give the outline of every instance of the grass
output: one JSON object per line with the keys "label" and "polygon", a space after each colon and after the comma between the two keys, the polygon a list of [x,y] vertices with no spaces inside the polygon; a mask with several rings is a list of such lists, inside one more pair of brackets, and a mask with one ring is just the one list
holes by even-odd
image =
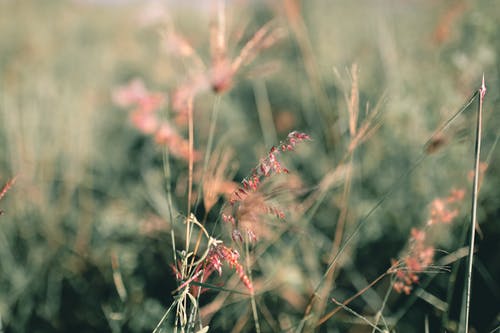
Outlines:
{"label": "grass", "polygon": [[[223,332],[370,332],[497,331],[500,299],[498,254],[499,179],[497,169],[498,121],[494,111],[498,100],[498,42],[496,35],[500,13],[487,1],[379,3],[338,1],[334,3],[286,1],[262,5],[214,1],[207,5],[172,5],[165,12],[137,3],[117,5],[54,1],[5,1],[0,3],[0,185],[0,229],[0,331]],[[483,116],[481,152],[473,146],[477,115]],[[488,94],[481,94],[481,76],[484,72]],[[153,12],[166,14],[154,21]]]}

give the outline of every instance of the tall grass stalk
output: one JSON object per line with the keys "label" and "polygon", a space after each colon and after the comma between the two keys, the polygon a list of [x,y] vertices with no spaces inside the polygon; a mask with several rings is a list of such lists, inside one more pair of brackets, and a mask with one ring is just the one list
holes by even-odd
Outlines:
{"label": "tall grass stalk", "polygon": [[481,146],[482,126],[483,100],[486,93],[486,88],[483,74],[481,87],[477,92],[479,96],[477,115],[474,163],[474,173],[472,197],[470,236],[470,241],[468,259],[468,265],[466,275],[466,290],[465,313],[462,320],[461,320],[463,332],[468,333],[470,310],[471,286],[473,261],[475,242],[475,232],[477,224],[477,203],[479,187],[479,176],[480,168],[479,170]]}
{"label": "tall grass stalk", "polygon": [[[386,306],[390,295],[393,289],[393,285],[395,281],[394,275],[391,279],[390,286],[387,290],[382,301],[382,302],[381,306],[376,315],[375,325],[378,326],[379,321],[382,320],[388,332],[388,325],[383,314],[384,310]],[[372,333],[376,332],[373,328]]]}
{"label": "tall grass stalk", "polygon": [[373,330],[377,331],[378,332],[385,333],[387,332],[379,328],[371,322],[365,317],[361,315],[345,305],[343,303],[339,302],[333,298],[332,297],[332,301],[337,305],[346,311],[350,313],[364,322],[368,325],[373,328]]}
{"label": "tall grass stalk", "polygon": [[[260,325],[259,320],[255,296],[255,291],[253,290],[252,289],[250,298],[252,310],[253,320],[254,318],[255,332],[257,333],[261,333]],[[253,284],[252,273],[251,265],[250,260],[250,253],[249,246],[250,240],[245,241],[246,266],[247,264],[247,274],[251,283]]]}
{"label": "tall grass stalk", "polygon": [[381,280],[388,274],[389,274],[389,270],[380,275],[369,284],[354,295],[349,298],[345,301],[341,303],[338,307],[330,312],[319,320],[317,324],[317,327],[321,325],[325,322],[340,310],[345,307],[351,302],[369,289],[371,288]]}
{"label": "tall grass stalk", "polygon": [[[214,137],[218,115],[219,106],[221,97],[220,95],[216,95],[212,109],[209,132],[204,159],[202,173],[202,180],[206,175],[207,171],[213,146]],[[199,182],[196,202],[194,207],[194,211],[196,211],[201,200],[202,196],[202,192],[207,190],[203,188],[203,182]],[[193,266],[202,238],[202,233],[199,233],[193,252],[193,256],[191,262],[191,266]],[[205,225],[206,220],[208,217],[209,210],[206,210],[202,221],[202,225]]]}
{"label": "tall grass stalk", "polygon": [[[344,235],[345,226],[347,219],[353,172],[352,174],[354,163],[354,154],[357,147],[356,140],[358,130],[359,108],[359,96],[358,73],[358,68],[357,64],[353,64],[350,71],[351,79],[350,97],[346,92],[345,97],[348,111],[350,139],[349,146],[349,158],[347,164],[347,168],[344,179],[344,187],[340,203],[340,212],[334,234],[329,258],[333,258],[338,251],[343,239]],[[335,279],[334,268],[326,278],[325,286],[319,297],[320,301],[318,305],[317,310],[319,317],[323,314],[328,301],[328,297],[333,287],[333,283]]]}
{"label": "tall grass stalk", "polygon": [[[214,101],[211,115],[209,132],[203,164],[202,174],[202,178],[205,177],[206,173],[208,167],[213,146],[214,139],[216,126],[218,117],[219,107],[221,99],[221,95],[217,94]],[[203,187],[199,184],[195,208],[196,209],[201,200],[202,196]]]}
{"label": "tall grass stalk", "polygon": [[188,171],[188,190],[186,222],[186,244],[185,246],[186,254],[189,250],[189,246],[191,238],[190,223],[190,218],[192,198],[193,177],[194,151],[194,131],[193,108],[193,100],[191,97],[188,102],[188,136],[189,148]]}
{"label": "tall grass stalk", "polygon": [[273,120],[271,107],[265,82],[263,79],[257,79],[253,84],[253,88],[259,120],[266,147],[272,146],[274,142],[278,142],[278,138]]}

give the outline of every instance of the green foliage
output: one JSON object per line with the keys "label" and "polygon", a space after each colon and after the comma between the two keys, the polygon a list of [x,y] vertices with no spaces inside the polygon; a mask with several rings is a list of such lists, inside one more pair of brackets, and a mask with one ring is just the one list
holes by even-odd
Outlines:
{"label": "green foliage", "polygon": [[[471,182],[466,178],[472,166],[475,105],[469,108],[446,130],[446,144],[434,154],[426,154],[424,144],[444,121],[453,115],[478,88],[484,72],[488,90],[485,101],[483,160],[488,163],[479,198],[480,237],[473,286],[471,325],[481,332],[497,328],[500,298],[498,257],[500,184],[496,143],[500,123],[494,111],[500,97],[498,86],[500,43],[497,35],[500,12],[488,1],[466,2],[375,2],[367,1],[303,2],[298,23],[285,15],[286,1],[275,4],[229,4],[226,11],[229,57],[233,60],[255,32],[273,17],[285,36],[272,48],[260,51],[255,60],[236,74],[230,89],[220,96],[209,90],[195,96],[194,147],[204,154],[210,131],[212,108],[218,108],[213,149],[233,149],[232,162],[239,166],[228,181],[240,182],[269,150],[294,129],[310,134],[312,141],[283,158],[291,177],[276,180],[278,185],[300,184],[294,196],[278,195],[287,216],[284,222],[271,220],[268,234],[247,251],[240,247],[243,259],[253,258],[252,278],[256,287],[256,306],[262,333],[300,327],[308,301],[331,262],[335,234],[343,208],[348,207],[343,234],[344,242],[376,204],[381,203],[341,254],[323,311],[317,318],[337,308],[330,298],[343,302],[390,268],[392,258],[402,258],[412,228],[423,228],[428,218],[428,208],[433,199],[447,197],[451,188],[465,188],[467,194],[454,225],[435,232],[436,262],[464,246],[464,222],[469,210]],[[170,95],[195,71],[187,60],[164,52],[163,28],[183,34],[210,67],[209,5],[170,5],[167,21],[147,25],[143,23],[145,5],[135,3],[118,5],[87,1],[4,1],[0,2],[0,185],[17,175],[17,182],[1,200],[0,233],[0,331],[11,332],[145,332],[153,330],[173,301],[179,284],[171,267],[174,263],[173,239],[178,250],[185,244],[188,162],[168,155],[164,148],[132,127],[126,111],[114,106],[111,99],[114,88],[140,77],[149,89]],[[421,332],[428,317],[433,331],[443,327],[454,333],[461,301],[463,258],[458,259],[451,272],[422,274],[418,291],[409,296],[392,293],[388,276],[347,306],[371,321],[384,304],[384,321],[378,323],[399,332]],[[244,286],[227,270],[207,283],[218,286],[200,296],[200,310],[226,296],[215,312],[203,311],[210,332],[255,331],[249,297],[228,290],[244,291]],[[354,80],[359,92],[359,125],[371,118],[364,110],[380,110],[375,122],[381,126],[349,155],[349,100]],[[207,215],[206,229],[229,246],[233,244],[219,213],[225,208],[222,197],[208,213],[201,203],[192,209],[200,222]],[[341,331],[360,326],[364,332],[369,326],[345,310],[323,323],[320,331]],[[350,190],[344,195],[346,169],[336,178],[334,171],[341,165],[352,166]],[[159,111],[163,120],[176,117],[169,103]],[[172,331],[173,317],[167,318],[163,330]],[[429,294],[449,306],[442,310]],[[353,78],[352,63],[359,68],[359,78]],[[201,174],[194,174],[195,195]],[[178,130],[187,139],[187,126]]]}

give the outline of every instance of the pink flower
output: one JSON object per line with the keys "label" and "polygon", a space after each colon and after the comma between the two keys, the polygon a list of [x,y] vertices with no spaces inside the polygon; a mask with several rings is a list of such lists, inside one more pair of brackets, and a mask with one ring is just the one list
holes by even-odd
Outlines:
{"label": "pink flower", "polygon": [[136,110],[136,111],[130,114],[130,120],[133,126],[135,127],[140,131],[145,134],[152,134],[156,132],[159,126],[159,123],[156,114],[151,112],[145,112],[140,110]]}
{"label": "pink flower", "polygon": [[[171,126],[165,122],[160,125],[159,129],[155,132],[155,142],[159,144],[167,146],[169,148],[169,152],[174,156],[185,160],[189,160],[189,142],[177,133],[177,131]],[[198,151],[193,151],[193,160],[196,161],[200,159],[201,155]]]}
{"label": "pink flower", "polygon": [[[191,293],[196,296],[205,291],[202,287],[190,285],[191,282],[198,282],[205,283],[211,275],[216,271],[220,276],[222,273],[222,267],[224,262],[228,264],[230,268],[235,270],[242,282],[249,291],[253,293],[253,286],[250,280],[246,274],[243,267],[239,261],[239,254],[237,250],[226,246],[221,241],[217,241],[213,244],[212,244],[206,257],[195,269],[190,278],[186,279],[179,288],[183,288],[189,286]],[[175,266],[171,266],[177,279],[181,280],[182,278],[181,270]]]}
{"label": "pink flower", "polygon": [[254,242],[259,237],[267,234],[270,229],[261,222],[263,214],[270,214],[275,216],[280,219],[284,219],[286,214],[278,207],[269,203],[270,196],[259,191],[261,184],[265,178],[271,177],[278,174],[289,174],[288,169],[284,167],[279,158],[280,154],[284,152],[293,151],[298,143],[311,139],[309,135],[294,131],[287,136],[287,139],[272,147],[266,157],[260,160],[259,165],[253,169],[250,176],[242,180],[241,184],[232,194],[229,201],[231,212],[223,215],[224,221],[231,223],[233,230],[233,240],[242,242],[243,238],[242,234],[246,234],[248,240]]}
{"label": "pink flower", "polygon": [[437,198],[432,201],[430,207],[430,217],[427,223],[429,225],[441,223],[448,224],[452,222],[459,214],[459,210],[456,207],[463,199],[465,196],[465,190],[461,189],[452,189],[449,196],[445,198]]}
{"label": "pink flower", "polygon": [[[409,294],[412,289],[412,285],[419,282],[418,275],[430,267],[434,261],[435,249],[433,245],[428,243],[425,230],[412,228],[410,233],[409,248],[406,256],[402,259],[397,261],[393,260],[391,268],[389,270],[390,273],[395,273],[396,279],[393,288],[399,293],[403,292]],[[429,218],[426,228],[428,229],[437,224],[449,224],[458,216],[459,212],[457,205],[462,201],[465,196],[465,190],[461,189],[452,189],[448,197],[442,198],[437,198],[432,201],[429,208]]]}
{"label": "pink flower", "polygon": [[142,80],[138,79],[134,79],[127,84],[128,85],[121,86],[115,89],[112,94],[112,99],[115,104],[121,107],[128,107],[132,105],[137,104],[140,100],[146,96],[147,92],[144,84]]}

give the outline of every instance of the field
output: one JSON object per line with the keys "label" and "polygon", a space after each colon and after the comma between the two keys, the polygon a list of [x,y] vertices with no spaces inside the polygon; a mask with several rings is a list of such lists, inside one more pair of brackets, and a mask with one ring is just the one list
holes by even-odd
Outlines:
{"label": "field", "polygon": [[500,40],[500,5],[491,0],[318,1],[180,1],[0,0],[0,332],[403,332],[500,332],[500,181],[499,166]]}

